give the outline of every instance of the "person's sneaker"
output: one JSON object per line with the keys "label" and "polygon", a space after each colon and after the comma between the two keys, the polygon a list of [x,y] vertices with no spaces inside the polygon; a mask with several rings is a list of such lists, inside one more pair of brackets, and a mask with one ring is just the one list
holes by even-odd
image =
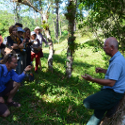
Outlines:
{"label": "person's sneaker", "polygon": [[107,118],[111,118],[116,112],[120,102],[119,100],[112,108],[107,111],[106,116]]}

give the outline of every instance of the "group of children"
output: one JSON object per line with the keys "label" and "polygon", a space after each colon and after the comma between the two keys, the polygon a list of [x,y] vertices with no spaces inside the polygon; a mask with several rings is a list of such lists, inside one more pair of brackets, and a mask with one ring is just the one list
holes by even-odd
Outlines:
{"label": "group of children", "polygon": [[10,52],[14,52],[17,56],[18,62],[18,66],[17,64],[16,70],[15,68],[17,74],[21,74],[25,68],[26,66],[31,65],[32,62],[35,57],[35,72],[39,71],[38,70],[38,65],[39,65],[41,70],[42,70],[40,58],[43,57],[42,46],[43,41],[47,46],[48,43],[41,33],[41,28],[37,26],[34,30],[35,31],[29,31],[31,30],[27,27],[23,28],[23,25],[19,23],[16,23],[16,24],[9,27],[9,33],[10,35],[2,42],[0,42],[0,50],[3,50],[1,51],[2,57],[8,53]]}

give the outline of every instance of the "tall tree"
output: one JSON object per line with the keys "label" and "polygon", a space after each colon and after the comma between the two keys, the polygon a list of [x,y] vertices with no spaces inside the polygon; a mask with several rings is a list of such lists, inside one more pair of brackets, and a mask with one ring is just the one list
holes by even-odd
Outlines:
{"label": "tall tree", "polygon": [[60,20],[59,22],[60,17],[59,19],[59,13],[60,5],[62,2],[62,0],[54,0],[53,4],[56,6],[54,6],[56,17],[56,27],[55,25],[56,29],[56,39],[58,42],[59,44],[59,34],[60,36],[59,31],[59,24]]}
{"label": "tall tree", "polygon": [[20,13],[20,4],[18,3],[13,2],[15,3],[13,3],[14,8],[13,12],[14,10],[15,19],[15,23],[18,22],[20,22],[20,16],[19,11]]}
{"label": "tall tree", "polygon": [[61,24],[61,19],[59,15],[59,28],[60,38],[62,35]]}
{"label": "tall tree", "polygon": [[59,34],[59,0],[55,0],[56,8],[56,38],[58,41],[59,42],[58,38]]}
{"label": "tall tree", "polygon": [[74,24],[75,20],[76,8],[76,4],[75,3],[77,2],[70,0],[67,7],[67,13],[65,14],[66,18],[69,22],[68,30],[69,34],[68,43],[67,58],[67,64],[66,62],[67,65],[66,70],[66,74],[68,78],[70,78],[72,74],[72,70],[73,56],[74,51],[75,47],[74,40],[75,40],[74,31]]}

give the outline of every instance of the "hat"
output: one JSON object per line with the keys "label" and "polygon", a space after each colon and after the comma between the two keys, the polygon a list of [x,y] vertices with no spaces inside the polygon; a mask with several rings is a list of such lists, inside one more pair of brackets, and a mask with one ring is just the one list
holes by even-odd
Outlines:
{"label": "hat", "polygon": [[17,27],[17,31],[20,32],[18,31],[22,32],[24,32],[26,31],[21,28],[21,27]]}
{"label": "hat", "polygon": [[40,29],[41,29],[39,26],[35,26],[37,27],[33,30]]}
{"label": "hat", "polygon": [[31,33],[31,36],[35,34],[36,34],[33,30]]}

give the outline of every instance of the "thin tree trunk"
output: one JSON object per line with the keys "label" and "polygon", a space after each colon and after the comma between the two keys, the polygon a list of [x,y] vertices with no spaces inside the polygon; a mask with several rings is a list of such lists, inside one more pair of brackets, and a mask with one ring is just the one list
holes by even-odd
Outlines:
{"label": "thin tree trunk", "polygon": [[17,18],[16,21],[19,22],[20,21],[20,17],[18,11],[19,13],[20,7],[19,3],[16,3],[16,10],[15,8],[16,18]]}
{"label": "thin tree trunk", "polygon": [[[55,20],[53,18],[53,28],[54,34],[56,34],[56,30],[54,29],[56,29],[55,24]],[[55,35],[55,37],[56,37],[56,36]]]}
{"label": "thin tree trunk", "polygon": [[59,28],[60,36],[62,36],[61,26],[61,22],[60,17],[59,15]]}
{"label": "thin tree trunk", "polygon": [[[67,64],[66,72],[67,78],[70,78],[72,74],[72,65],[73,61],[72,52],[68,46],[67,55],[67,61],[66,66]],[[69,42],[69,41],[68,40],[68,42]]]}
{"label": "thin tree trunk", "polygon": [[[53,59],[54,49],[52,40],[49,28],[49,26],[43,28],[45,28],[44,31],[45,29],[45,34],[50,45],[49,46],[49,50],[48,63],[48,69],[51,71],[53,71]],[[43,24],[43,25],[47,24],[48,18],[47,12],[46,14],[42,14],[43,19],[42,19],[44,23]]]}
{"label": "thin tree trunk", "polygon": [[74,3],[74,1],[69,1],[69,6],[68,4],[67,11],[68,11],[67,14],[65,14],[66,17],[69,22],[68,29],[69,34],[68,43],[67,57],[67,61],[66,66],[67,64],[66,71],[67,78],[70,78],[72,74],[72,67],[73,59],[74,45],[74,39],[75,41],[74,32],[74,25],[75,17],[76,9]]}
{"label": "thin tree trunk", "polygon": [[36,12],[34,10],[33,15],[34,13],[34,20],[36,26],[37,24],[36,17],[37,19],[36,15]]}
{"label": "thin tree trunk", "polygon": [[59,4],[58,0],[56,2],[56,38],[58,41],[59,42],[58,38],[59,34]]}
{"label": "thin tree trunk", "polygon": [[48,28],[45,32],[45,33],[47,37],[48,42],[52,44],[49,46],[49,50],[48,63],[48,69],[51,71],[53,71],[53,61],[54,49],[52,40],[50,34],[50,30]]}
{"label": "thin tree trunk", "polygon": [[[76,31],[76,18],[74,21],[74,31]],[[76,7],[75,10],[77,9],[77,0],[74,0],[75,6]]]}
{"label": "thin tree trunk", "polygon": [[13,9],[14,15],[14,21],[16,24],[16,15],[15,11],[16,7],[15,6],[15,2],[13,2],[13,6],[14,10]]}
{"label": "thin tree trunk", "polygon": [[74,31],[76,31],[76,19],[74,22]]}

